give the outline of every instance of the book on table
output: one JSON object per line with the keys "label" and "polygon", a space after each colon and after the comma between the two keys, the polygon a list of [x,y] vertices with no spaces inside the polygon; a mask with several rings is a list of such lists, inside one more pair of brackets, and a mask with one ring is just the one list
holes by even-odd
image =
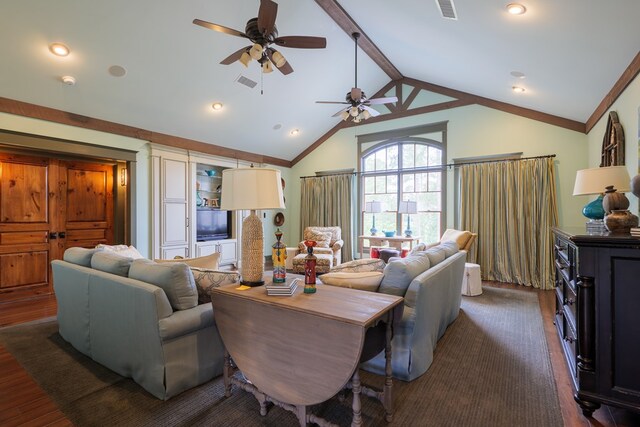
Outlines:
{"label": "book on table", "polygon": [[296,289],[297,289],[297,285],[300,279],[295,279],[288,284],[286,283],[265,285],[266,290],[268,295],[293,295]]}

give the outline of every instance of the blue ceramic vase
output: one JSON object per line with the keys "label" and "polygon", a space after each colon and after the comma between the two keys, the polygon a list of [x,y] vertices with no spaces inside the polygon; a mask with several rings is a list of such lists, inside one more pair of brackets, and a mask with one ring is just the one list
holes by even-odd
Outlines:
{"label": "blue ceramic vase", "polygon": [[597,199],[594,200],[585,205],[582,211],[583,215],[588,218],[594,220],[601,220],[605,217],[605,212],[603,206],[603,196],[604,195],[600,194]]}

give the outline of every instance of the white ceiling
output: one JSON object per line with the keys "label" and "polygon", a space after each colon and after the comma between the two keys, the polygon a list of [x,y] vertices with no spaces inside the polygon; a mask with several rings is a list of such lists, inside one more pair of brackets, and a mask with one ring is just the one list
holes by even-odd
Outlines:
{"label": "white ceiling", "polygon": [[[316,100],[342,100],[353,85],[353,42],[313,0],[279,0],[277,23],[280,36],[297,35],[326,36],[327,49],[280,49],[296,71],[286,77],[277,71],[264,76],[261,96],[259,67],[254,61],[247,69],[238,63],[227,66],[218,64],[223,58],[247,44],[246,40],[192,25],[194,17],[243,31],[247,20],[258,15],[259,0],[134,0],[19,0],[0,0],[0,96],[154,131],[251,152],[291,160],[339,122],[331,117],[341,106],[315,104]],[[340,4],[405,77],[409,77],[563,117],[585,122],[638,52],[640,44],[640,0],[522,0],[529,10],[525,16],[510,16],[505,11],[506,0],[454,0],[459,19],[454,21],[442,19],[435,0],[340,0]],[[389,81],[389,77],[361,51],[358,56],[358,85],[371,96]],[[48,51],[49,43],[63,41],[73,52],[66,58],[53,57]],[[112,65],[121,65],[129,71],[123,79],[110,76],[107,70]],[[240,74],[259,83],[253,90],[235,82]],[[70,74],[78,80],[75,86],[64,85],[59,78]],[[515,95],[510,88],[517,83],[527,88],[526,94]],[[224,110],[215,113],[210,107],[214,101],[224,102]],[[521,71],[527,75],[522,81],[511,76],[510,71]],[[297,137],[288,135],[293,128],[301,129]]]}

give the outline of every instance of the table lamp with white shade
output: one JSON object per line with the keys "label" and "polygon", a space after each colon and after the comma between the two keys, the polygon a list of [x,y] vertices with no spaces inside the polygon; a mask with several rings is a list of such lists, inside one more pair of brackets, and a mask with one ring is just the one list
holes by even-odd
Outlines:
{"label": "table lamp with white shade", "polygon": [[279,209],[285,209],[280,171],[276,169],[251,167],[249,168],[240,168],[224,169],[222,175],[221,210],[250,210],[250,214],[243,221],[241,244],[241,283],[248,286],[259,286],[264,284],[263,276],[264,270],[264,248],[262,220],[256,215],[256,210]]}
{"label": "table lamp with white shade", "polygon": [[382,212],[382,203],[378,201],[371,201],[365,203],[365,208],[364,212],[367,213],[372,213],[372,227],[370,230],[372,236],[375,236],[377,234],[377,230],[375,226],[375,213],[379,213]]}
{"label": "table lamp with white shade", "polygon": [[400,201],[398,211],[401,214],[407,214],[407,227],[404,231],[406,237],[412,237],[412,231],[410,225],[410,214],[417,214],[417,201]]}
{"label": "table lamp with white shade", "polygon": [[[620,224],[620,221],[626,222],[633,221],[634,215],[628,211],[629,201],[623,193],[630,190],[630,178],[626,166],[610,166],[584,169],[577,172],[573,195],[599,194],[598,198],[586,205],[583,209],[583,215],[593,220],[602,218],[607,229],[613,232],[628,230],[628,226]],[[589,230],[589,223],[587,224]]]}

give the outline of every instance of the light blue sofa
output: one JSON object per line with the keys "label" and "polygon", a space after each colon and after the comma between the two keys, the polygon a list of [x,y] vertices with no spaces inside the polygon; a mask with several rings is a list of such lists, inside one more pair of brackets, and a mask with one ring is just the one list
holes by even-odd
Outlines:
{"label": "light blue sofa", "polygon": [[[404,308],[402,319],[394,324],[394,334],[392,342],[392,362],[393,376],[401,380],[410,381],[425,373],[433,361],[433,353],[437,342],[442,336],[447,328],[458,316],[461,303],[461,289],[466,259],[466,251],[459,251],[456,242],[444,242],[425,251],[414,252],[405,258],[391,258],[384,270],[384,275],[378,291],[404,297]],[[385,367],[384,351],[360,366],[364,369],[377,374],[384,375]]]}
{"label": "light blue sofa", "polygon": [[[197,294],[191,273],[185,264],[155,264],[153,268],[165,276],[159,280],[169,283],[183,279],[187,281],[186,287],[176,293],[145,281],[127,277],[137,269],[137,273],[132,275],[139,278],[149,274],[151,260],[134,261],[138,267],[131,267],[132,259],[82,248],[69,248],[64,255],[64,260],[52,261],[54,285],[58,306],[59,334],[76,349],[101,364],[123,376],[131,378],[155,397],[165,400],[186,390],[208,381],[222,373],[223,361],[223,345],[215,324],[211,303],[197,305]],[[191,308],[175,309],[176,304]]]}

